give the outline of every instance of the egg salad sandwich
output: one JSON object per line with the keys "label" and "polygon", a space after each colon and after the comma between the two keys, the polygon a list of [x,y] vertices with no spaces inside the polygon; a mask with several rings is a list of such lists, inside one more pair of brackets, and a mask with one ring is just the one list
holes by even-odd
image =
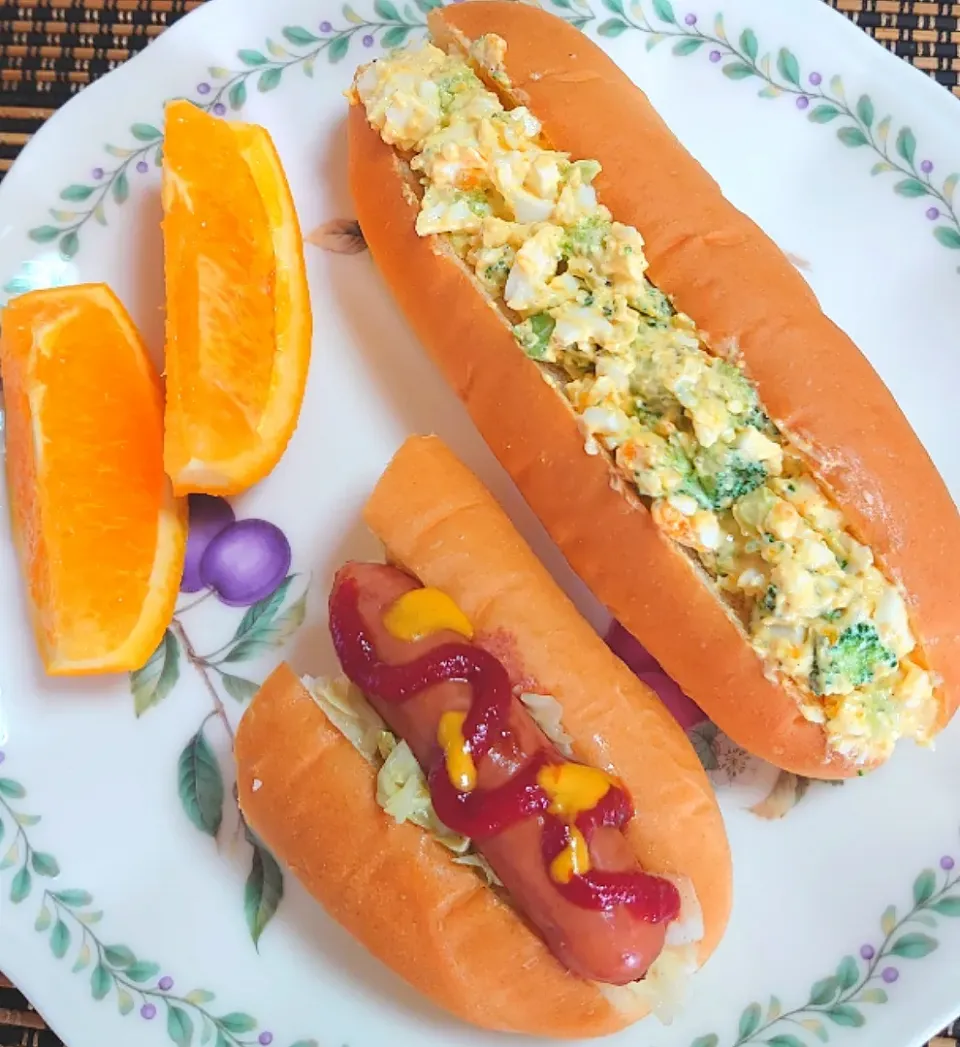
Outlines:
{"label": "egg salad sandwich", "polygon": [[845,778],[885,762],[901,738],[928,744],[951,718],[960,692],[960,518],[945,484],[886,387],[851,340],[826,317],[808,286],[773,241],[725,199],[716,183],[682,147],[641,92],[600,49],[570,24],[531,5],[480,0],[430,12],[430,41],[390,53],[358,70],[349,97],[350,184],[360,224],[380,273],[428,352],[463,401],[474,423],[568,560],[592,591],[726,733],[751,752],[785,769],[812,777]]}

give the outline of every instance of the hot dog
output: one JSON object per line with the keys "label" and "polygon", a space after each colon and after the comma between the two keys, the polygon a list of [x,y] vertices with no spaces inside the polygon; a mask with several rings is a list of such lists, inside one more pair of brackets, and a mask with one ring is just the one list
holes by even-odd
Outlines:
{"label": "hot dog", "polygon": [[335,574],[328,615],[335,651],[351,686],[299,681],[284,665],[266,683],[240,722],[236,748],[240,804],[251,827],[338,921],[417,989],[466,1021],[489,1028],[554,1037],[594,1036],[618,1029],[653,1009],[669,1018],[678,973],[689,973],[709,957],[725,929],[730,903],[730,859],[722,820],[694,750],[653,694],[614,657],[557,588],[482,485],[435,438],[414,438],[401,448],[369,501],[364,517],[384,544],[389,565],[348,563]]}
{"label": "hot dog", "polygon": [[357,71],[349,120],[351,190],[370,253],[407,318],[493,450],[577,573],[692,698],[740,745],[783,768],[812,777],[847,777],[884,762],[902,737],[928,744],[953,715],[960,693],[960,619],[954,594],[960,590],[960,519],[949,493],[889,392],[853,343],[825,317],[807,285],[772,241],[726,201],[711,178],[674,138],[644,96],[601,50],[565,21],[528,5],[480,0],[430,13],[431,45],[391,54]]}

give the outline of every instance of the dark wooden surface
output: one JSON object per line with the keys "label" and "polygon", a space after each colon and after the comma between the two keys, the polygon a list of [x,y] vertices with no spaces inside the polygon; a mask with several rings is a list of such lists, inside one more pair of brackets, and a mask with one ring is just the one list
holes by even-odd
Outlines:
{"label": "dark wooden surface", "polygon": [[[203,0],[37,0],[14,3],[0,1],[0,179],[30,137],[56,109],[93,80],[120,65],[186,13],[200,6]],[[930,0],[826,0],[895,54],[919,67],[960,98],[960,4]],[[0,975],[0,1047],[62,1047],[23,996]],[[956,1047],[960,1042],[960,1023],[933,1041],[928,1047]],[[865,1047],[869,1046],[870,1032],[863,1031]]]}

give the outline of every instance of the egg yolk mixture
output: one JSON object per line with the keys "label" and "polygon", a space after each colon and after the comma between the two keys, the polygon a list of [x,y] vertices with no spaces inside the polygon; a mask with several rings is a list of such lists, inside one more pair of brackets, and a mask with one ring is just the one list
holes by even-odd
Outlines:
{"label": "egg yolk mixture", "polygon": [[[887,757],[900,737],[928,740],[938,708],[900,592],[875,564],[872,551],[849,534],[845,521],[764,410],[756,390],[735,364],[712,353],[694,323],[647,279],[643,240],[637,229],[614,220],[592,185],[601,165],[549,149],[537,119],[523,106],[507,109],[464,59],[428,44],[392,53],[359,71],[353,92],[375,130],[404,156],[423,187],[416,232],[442,237],[508,317],[522,351],[542,366],[568,399],[586,433],[588,452],[603,448],[649,506],[661,531],[691,552],[734,609],[767,667],[793,680],[803,691],[802,714],[825,727],[832,748],[859,763]],[[501,69],[506,42],[487,35],[473,53],[485,69]]]}

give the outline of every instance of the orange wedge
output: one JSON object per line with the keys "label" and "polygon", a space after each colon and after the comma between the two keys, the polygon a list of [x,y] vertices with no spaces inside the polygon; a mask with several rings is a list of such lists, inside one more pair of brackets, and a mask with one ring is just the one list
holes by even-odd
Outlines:
{"label": "orange wedge", "polygon": [[136,670],[144,665],[158,645],[173,614],[183,567],[187,521],[185,500],[175,499],[163,468],[163,398],[160,380],[138,333],[120,301],[105,285],[83,285],[28,293],[13,300],[1,313],[0,359],[6,408],[6,459],[14,537],[25,578],[37,642],[48,674],[78,675]]}
{"label": "orange wedge", "polygon": [[217,119],[184,100],[167,105],[162,190],[167,305],[165,466],[177,493],[235,494],[258,482],[276,465],[297,425],[309,365],[312,325],[301,232],[290,189],[269,134],[261,127]]}

